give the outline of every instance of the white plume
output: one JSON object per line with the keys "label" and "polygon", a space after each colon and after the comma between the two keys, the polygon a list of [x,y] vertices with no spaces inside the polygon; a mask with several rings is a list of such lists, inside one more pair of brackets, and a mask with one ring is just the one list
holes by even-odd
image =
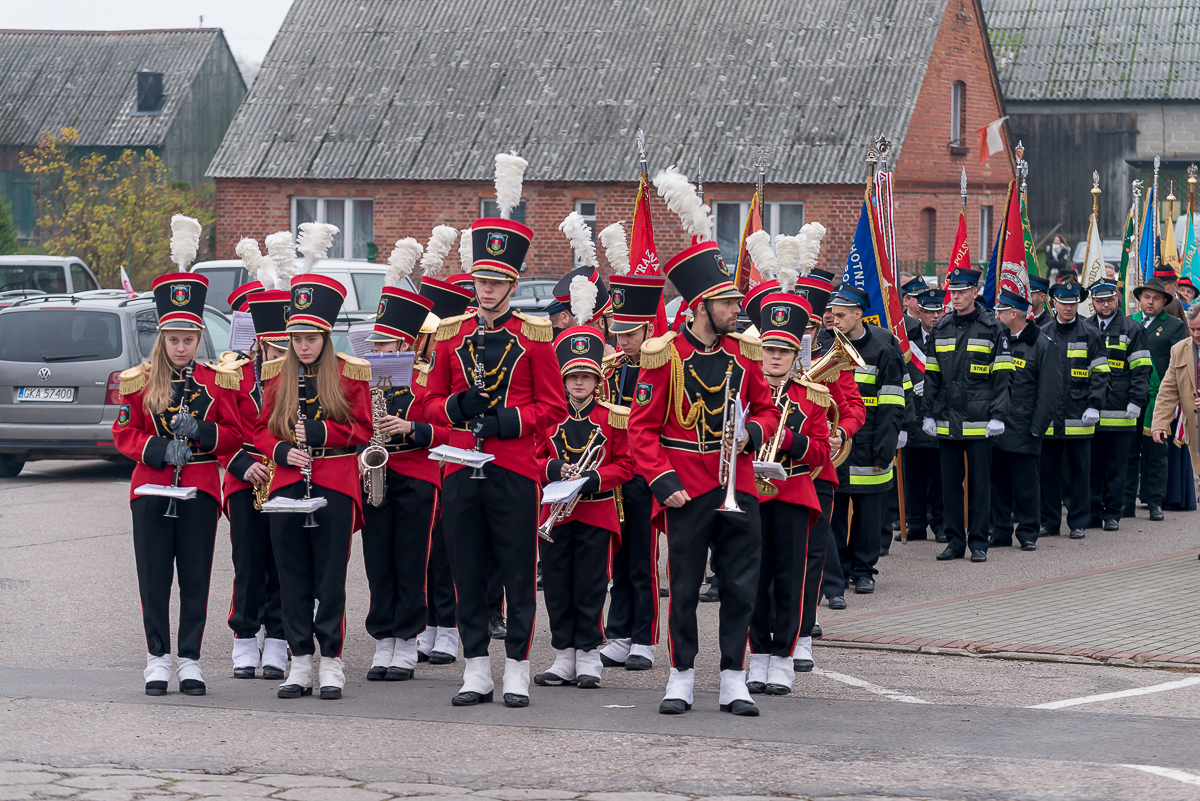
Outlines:
{"label": "white plume", "polygon": [[804,225],[801,230],[799,237],[801,248],[801,253],[799,263],[799,270],[801,275],[807,276],[816,265],[818,260],[822,240],[828,231],[820,222],[812,222]]}
{"label": "white plume", "polygon": [[460,269],[462,273],[471,273],[473,268],[473,234],[471,228],[466,228],[460,230],[459,246],[458,250],[460,258]]}
{"label": "white plume", "polygon": [[407,237],[397,241],[387,261],[388,267],[385,277],[385,286],[400,287],[403,279],[411,274],[416,264],[417,260],[422,254],[423,248],[415,238]]}
{"label": "white plume", "polygon": [[305,256],[304,272],[311,272],[316,262],[325,258],[334,237],[340,230],[336,225],[314,222],[308,222],[299,225],[298,250]]}
{"label": "white plume", "polygon": [[585,275],[576,275],[572,280],[569,286],[570,290],[571,311],[578,325],[585,325],[591,318],[595,309],[598,292],[597,286]]}
{"label": "white plume", "polygon": [[559,228],[567,237],[572,247],[577,261],[581,264],[592,267],[598,267],[595,244],[592,238],[592,230],[578,212],[572,211],[561,223]]}
{"label": "white plume", "polygon": [[778,276],[779,269],[775,255],[772,250],[770,236],[766,230],[760,229],[746,237],[745,244],[753,264],[757,269],[763,280],[770,280]]}
{"label": "white plume", "polygon": [[242,238],[235,247],[235,253],[243,262],[250,280],[262,280],[259,276],[260,270],[269,263],[262,255],[257,240],[250,238]]}
{"label": "white plume", "polygon": [[653,181],[659,196],[665,200],[669,210],[678,216],[686,232],[702,241],[708,241],[710,234],[709,207],[701,202],[696,187],[688,182],[687,176],[681,173],[673,165],[656,174]]}
{"label": "white plume", "polygon": [[623,222],[618,221],[601,230],[599,237],[600,241],[605,249],[606,258],[614,275],[628,275],[630,268],[630,251]]}
{"label": "white plume", "polygon": [[791,292],[796,279],[799,275],[799,268],[802,251],[802,242],[798,236],[779,235],[776,239],[776,254],[780,277],[787,273],[790,277],[790,286],[784,291]]}
{"label": "white plume", "polygon": [[497,204],[500,210],[501,217],[508,218],[509,213],[521,203],[523,174],[529,163],[513,152],[508,154],[500,153],[495,156],[495,183]]}
{"label": "white plume", "polygon": [[171,219],[171,228],[172,234],[170,243],[171,259],[178,267],[180,272],[187,272],[187,268],[196,258],[198,251],[202,227],[198,220],[177,213]]}
{"label": "white plume", "polygon": [[421,259],[422,275],[427,276],[435,276],[440,273],[444,261],[459,234],[458,229],[447,225],[438,225],[433,230],[425,248],[425,252]]}
{"label": "white plume", "polygon": [[[290,290],[291,279],[300,272],[296,260],[291,231],[282,231],[266,237],[265,242],[269,256],[273,264],[274,280],[272,289]],[[266,288],[267,283],[260,278]]]}

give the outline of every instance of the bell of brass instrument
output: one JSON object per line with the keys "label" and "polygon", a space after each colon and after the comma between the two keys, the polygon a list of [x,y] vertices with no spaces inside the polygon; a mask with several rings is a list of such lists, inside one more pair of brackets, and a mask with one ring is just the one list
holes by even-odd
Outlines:
{"label": "bell of brass instrument", "polygon": [[[593,428],[579,462],[567,466],[568,476],[561,480],[570,480],[576,478],[583,473],[596,469],[604,457],[599,443],[595,441],[600,429]],[[540,538],[548,542],[553,542],[550,534],[555,525],[569,517],[582,496],[582,491],[569,500],[552,504],[546,521],[538,527],[537,533]]]}
{"label": "bell of brass instrument", "polygon": [[[808,370],[802,372],[802,376],[808,381],[826,384],[833,383],[842,371],[866,366],[865,362],[849,340],[840,331],[833,329],[834,341],[831,346],[830,351],[811,364]],[[834,467],[840,466],[849,457],[853,437],[846,437],[840,447],[831,453],[831,461]],[[840,414],[836,402],[826,407],[831,431],[836,431],[840,420]]]}
{"label": "bell of brass instrument", "polygon": [[[757,461],[764,462],[772,462],[776,460],[786,424],[787,418],[790,412],[791,401],[789,397],[785,397],[782,409],[780,424],[772,438],[760,448]],[[756,484],[759,495],[765,497],[772,497],[778,494],[779,490],[768,477],[756,475]],[[779,390],[780,392],[786,384],[781,384]]]}
{"label": "bell of brass instrument", "polygon": [[383,502],[386,491],[386,467],[388,460],[388,453],[384,445],[390,438],[382,432],[382,421],[386,414],[386,401],[384,389],[378,387],[370,389],[371,399],[373,432],[368,445],[359,456],[359,461],[363,484],[363,491],[370,505],[377,507]]}
{"label": "bell of brass instrument", "polygon": [[736,469],[738,454],[736,438],[736,418],[738,413],[739,393],[732,389],[732,363],[726,370],[725,383],[725,395],[718,480],[725,490],[723,502],[716,510],[738,513],[745,513],[736,502],[735,494],[736,486]]}

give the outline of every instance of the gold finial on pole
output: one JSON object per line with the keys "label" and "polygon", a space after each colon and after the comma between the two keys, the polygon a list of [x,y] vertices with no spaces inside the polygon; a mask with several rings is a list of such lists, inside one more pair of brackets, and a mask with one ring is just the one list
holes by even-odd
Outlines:
{"label": "gold finial on pole", "polygon": [[1099,176],[1098,171],[1093,170],[1093,186],[1091,190],[1093,198],[1093,214],[1098,214],[1098,198],[1102,191],[1099,187]]}
{"label": "gold finial on pole", "polygon": [[962,209],[965,211],[967,203],[967,179],[965,167],[961,169],[960,180],[960,193]]}

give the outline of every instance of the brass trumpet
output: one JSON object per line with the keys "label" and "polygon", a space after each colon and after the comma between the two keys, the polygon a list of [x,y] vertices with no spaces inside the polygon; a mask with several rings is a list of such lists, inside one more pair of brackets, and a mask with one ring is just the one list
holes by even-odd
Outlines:
{"label": "brass trumpet", "polygon": [[739,411],[739,393],[732,389],[732,361],[725,374],[725,396],[718,480],[725,490],[724,500],[716,511],[745,513],[737,503],[735,495],[736,483],[736,470],[738,451],[736,436],[736,418]]}
{"label": "brass trumpet", "polygon": [[[809,382],[825,384],[833,383],[842,371],[866,366],[865,362],[849,340],[840,331],[833,329],[834,339],[830,351],[810,365],[809,369],[801,372],[802,377]],[[831,460],[834,467],[840,466],[850,456],[852,437],[846,437],[841,446],[835,451],[831,452]],[[831,403],[825,408],[831,430],[836,432],[840,419],[840,413],[836,403]]]}
{"label": "brass trumpet", "polygon": [[[592,430],[578,463],[567,465],[567,477],[562,480],[570,480],[578,477],[583,473],[596,469],[602,461],[604,454],[600,443],[594,441],[601,430],[597,427]],[[547,519],[537,530],[537,536],[552,544],[551,532],[556,525],[570,516],[582,496],[582,491],[568,501],[563,501],[552,504]]]}
{"label": "brass trumpet", "polygon": [[[773,437],[761,447],[756,461],[763,462],[772,462],[776,461],[790,409],[791,403],[790,397],[785,396],[782,410],[780,423]],[[779,493],[779,489],[768,477],[756,475],[755,479],[759,495],[765,497],[773,497]]]}

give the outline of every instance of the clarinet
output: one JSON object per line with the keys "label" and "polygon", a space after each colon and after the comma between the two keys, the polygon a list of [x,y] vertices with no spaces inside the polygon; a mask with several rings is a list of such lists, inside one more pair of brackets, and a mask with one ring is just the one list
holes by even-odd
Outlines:
{"label": "clarinet", "polygon": [[[183,389],[179,407],[177,411],[177,416],[184,416],[190,414],[188,399],[193,383],[194,360],[188,364],[185,370]],[[171,518],[177,518],[177,499],[170,496],[164,517]],[[176,464],[173,474],[172,487],[176,489],[180,486],[182,467]],[[174,439],[186,441],[186,439],[176,434]]]}
{"label": "clarinet", "polygon": [[[475,332],[473,378],[474,387],[482,390],[485,385],[485,356],[486,330],[480,317],[481,324],[479,324]],[[487,479],[481,466],[476,466],[471,475],[471,479]],[[475,438],[475,445],[474,449],[476,453],[482,452],[483,439],[477,434]]]}
{"label": "clarinet", "polygon": [[[310,500],[311,496],[313,455],[311,447],[307,443],[307,438],[302,448],[308,458],[306,465],[300,469],[305,481],[305,491],[304,500]],[[297,420],[299,424],[307,420],[305,412],[307,395],[306,388],[306,375],[303,364],[301,365],[299,375],[299,404]],[[313,512],[309,511],[303,527],[316,529],[317,525]]]}

